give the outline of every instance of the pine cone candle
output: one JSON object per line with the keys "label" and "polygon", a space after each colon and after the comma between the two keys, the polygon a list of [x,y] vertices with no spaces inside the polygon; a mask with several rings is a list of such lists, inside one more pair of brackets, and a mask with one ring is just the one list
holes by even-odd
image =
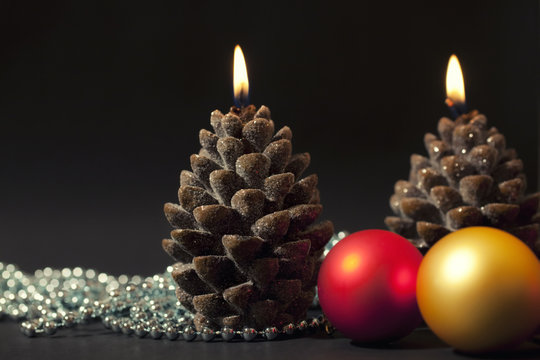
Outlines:
{"label": "pine cone candle", "polygon": [[505,138],[494,126],[488,129],[486,117],[475,111],[460,116],[454,121],[444,117],[438,123],[439,138],[428,132],[423,139],[430,158],[415,154],[411,155],[411,169],[408,181],[400,180],[396,182],[393,194],[390,199],[390,205],[396,216],[386,217],[385,222],[389,229],[407,238],[420,249],[425,251],[446,234],[461,228],[472,226],[491,226],[510,232],[526,243],[539,257],[540,253],[539,229],[540,219],[539,209],[540,192],[525,197],[526,183],[522,161],[518,158],[515,149],[506,149]]}
{"label": "pine cone candle", "polygon": [[304,319],[315,294],[315,286],[324,248],[333,233],[333,226],[330,221],[314,224],[323,209],[320,204],[316,174],[301,178],[310,161],[310,155],[306,153],[292,155],[291,130],[286,126],[274,134],[274,126],[268,107],[262,106],[257,110],[251,105],[240,109],[234,106],[226,116],[216,110],[211,115],[211,124],[215,133],[202,129],[199,134],[201,149],[198,155],[190,156],[192,171],[183,170],[180,175],[179,204],[167,203],[164,207],[166,218],[175,229],[171,232],[171,239],[162,240],[163,249],[177,261],[172,274],[177,286],[177,296],[181,304],[195,314],[194,322],[197,329],[230,327],[238,330],[246,326],[257,329],[273,326],[281,326]]}

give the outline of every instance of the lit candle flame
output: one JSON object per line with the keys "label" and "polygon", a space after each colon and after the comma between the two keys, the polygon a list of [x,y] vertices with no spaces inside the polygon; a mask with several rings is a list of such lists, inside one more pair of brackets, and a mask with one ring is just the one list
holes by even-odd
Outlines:
{"label": "lit candle flame", "polygon": [[243,53],[239,45],[236,45],[234,53],[233,80],[234,98],[237,105],[243,106],[247,105],[248,100],[249,88],[249,84],[246,65]]}
{"label": "lit candle flame", "polygon": [[463,76],[459,61],[456,55],[452,54],[449,60],[446,77],[446,89],[447,97],[453,104],[458,105],[465,105],[465,93]]}

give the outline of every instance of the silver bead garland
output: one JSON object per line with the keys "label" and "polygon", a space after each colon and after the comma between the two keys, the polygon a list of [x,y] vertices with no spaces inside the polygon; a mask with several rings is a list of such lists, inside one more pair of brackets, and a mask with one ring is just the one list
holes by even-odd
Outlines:
{"label": "silver bead garland", "polygon": [[[294,336],[316,331],[330,333],[334,330],[322,314],[317,318],[304,320],[297,324],[288,324],[281,329],[270,327],[260,331],[250,328],[237,330],[226,327],[218,331],[207,328],[197,332],[193,324],[193,315],[180,304],[176,298],[174,281],[171,276],[172,267],[168,267],[165,273],[146,278],[122,275],[117,277],[90,269],[75,268],[53,269],[49,267],[37,271],[32,275],[21,271],[14,265],[0,262],[0,320],[6,317],[20,322],[20,331],[28,337],[43,335],[54,335],[59,329],[68,328],[98,320],[111,331],[141,338],[149,336],[155,339],[165,338],[172,341],[182,339],[188,342],[198,339],[209,342],[217,338],[227,342],[239,339],[250,341],[257,339],[273,340],[280,336]],[[325,254],[340,240],[348,234],[341,231],[331,239],[327,246]],[[314,301],[314,305],[318,304],[317,296]]]}

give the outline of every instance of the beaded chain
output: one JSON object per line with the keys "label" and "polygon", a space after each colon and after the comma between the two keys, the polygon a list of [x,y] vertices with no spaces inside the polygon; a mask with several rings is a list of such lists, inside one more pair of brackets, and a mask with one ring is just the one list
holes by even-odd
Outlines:
{"label": "beaded chain", "polygon": [[[148,335],[155,339],[166,338],[170,340],[182,339],[189,341],[200,339],[207,342],[220,337],[224,342],[239,339],[250,341],[257,339],[273,340],[280,336],[298,336],[304,334],[318,332],[329,334],[333,332],[333,328],[324,316],[304,320],[296,324],[291,323],[280,329],[276,327],[269,327],[261,331],[251,328],[237,330],[227,327],[215,331],[209,327],[197,332],[193,324],[193,315],[178,302],[175,293],[175,286],[171,275],[172,267],[168,267],[165,273],[145,278],[137,275],[129,277],[123,274],[117,277],[90,269],[75,268],[53,269],[49,267],[36,271],[33,275],[23,272],[14,265],[0,262],[0,319],[7,317],[20,322],[20,331],[30,338],[39,335],[54,335],[57,330],[89,323],[93,320],[100,320],[106,328],[115,332],[142,338]],[[348,234],[341,231],[331,239],[325,250],[325,254],[340,240]],[[314,305],[318,305],[318,298],[315,296]]]}

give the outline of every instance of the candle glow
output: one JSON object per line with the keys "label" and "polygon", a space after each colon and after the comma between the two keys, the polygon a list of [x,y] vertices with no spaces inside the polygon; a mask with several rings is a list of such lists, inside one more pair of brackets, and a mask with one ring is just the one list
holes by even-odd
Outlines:
{"label": "candle glow", "polygon": [[459,61],[456,55],[452,54],[449,60],[448,65],[446,77],[446,88],[447,98],[453,103],[457,105],[465,104],[465,93],[463,76]]}
{"label": "candle glow", "polygon": [[236,104],[242,106],[247,105],[248,101],[249,88],[249,84],[245,59],[242,51],[239,45],[236,45],[234,53],[233,80],[234,99]]}

